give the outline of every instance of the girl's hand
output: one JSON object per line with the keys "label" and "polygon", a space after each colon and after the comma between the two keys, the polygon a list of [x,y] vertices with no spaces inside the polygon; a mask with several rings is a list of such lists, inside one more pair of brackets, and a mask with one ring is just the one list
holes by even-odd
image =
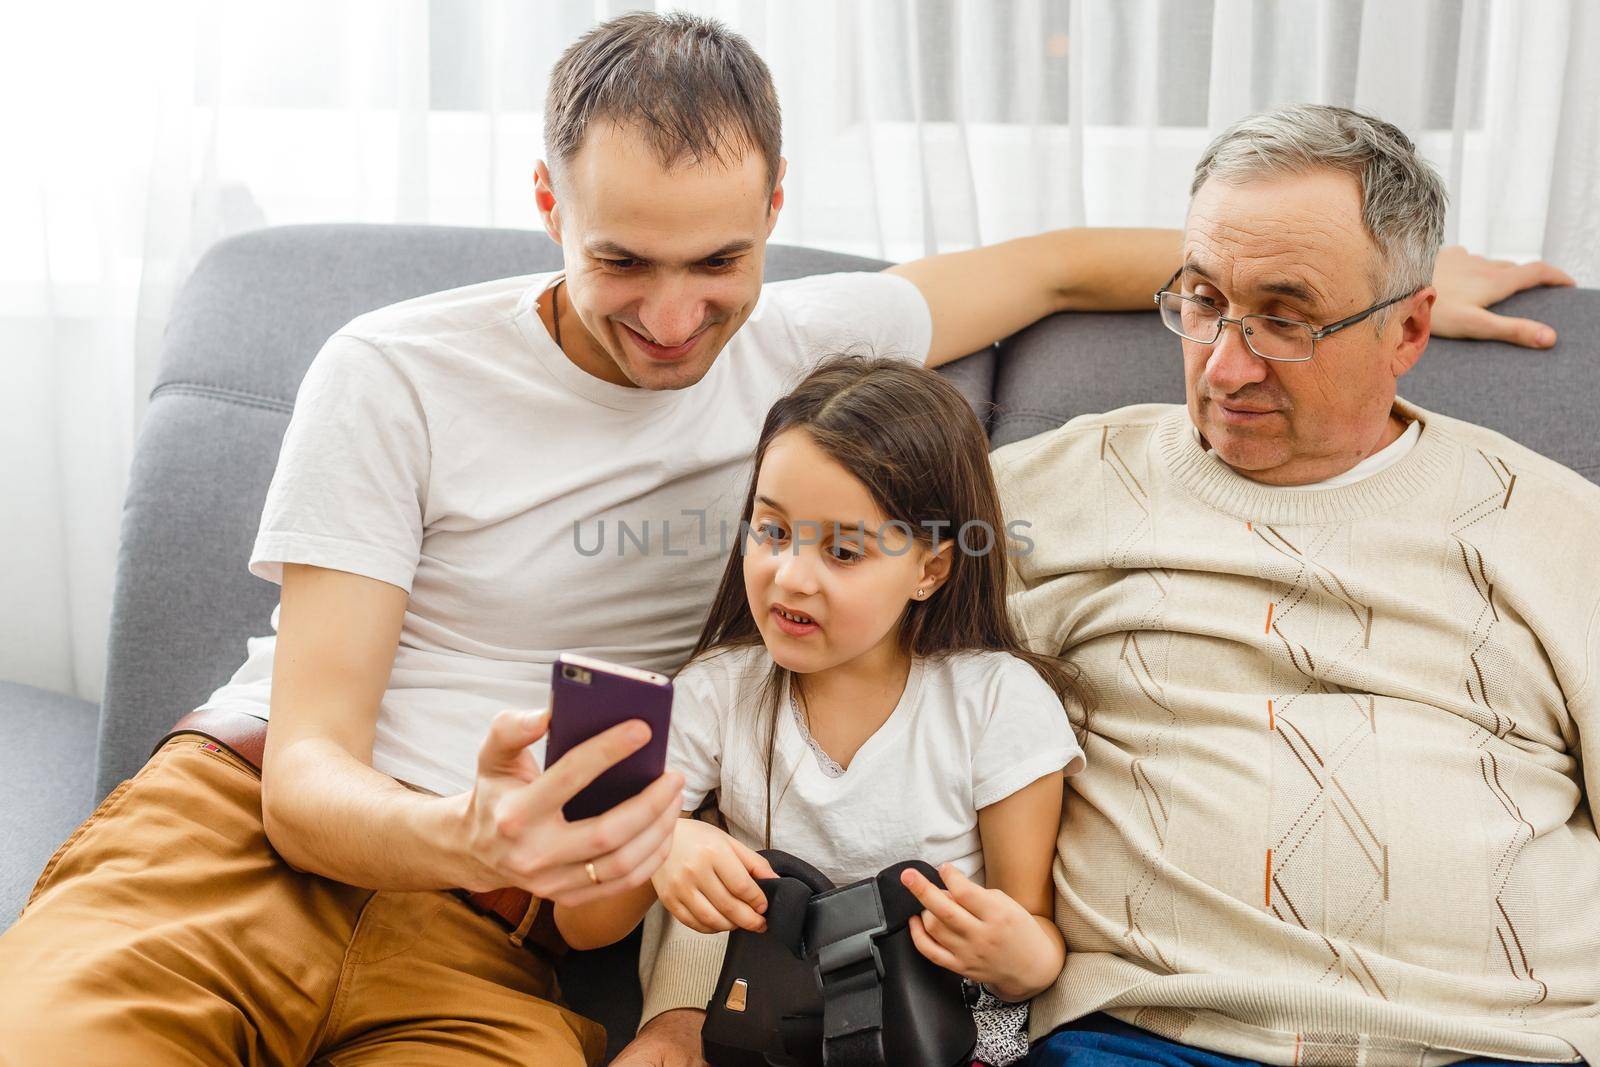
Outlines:
{"label": "girl's hand", "polygon": [[1035,916],[1001,890],[981,887],[948,863],[939,872],[948,889],[939,888],[915,870],[904,871],[901,881],[927,910],[909,920],[912,939],[920,953],[934,963],[981,984],[1005,1001],[1025,1001],[1048,986],[1060,969],[1060,955]]}
{"label": "girl's hand", "polygon": [[692,819],[680,819],[675,828],[671,851],[651,879],[658,898],[678,921],[702,934],[725,931],[738,927],[756,932],[765,931],[766,897],[754,879],[778,877],[763,858],[714,826]]}

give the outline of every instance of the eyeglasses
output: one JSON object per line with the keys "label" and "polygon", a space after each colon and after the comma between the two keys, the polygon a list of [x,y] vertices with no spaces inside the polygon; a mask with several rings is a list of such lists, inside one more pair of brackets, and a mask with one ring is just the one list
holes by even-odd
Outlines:
{"label": "eyeglasses", "polygon": [[1202,300],[1169,290],[1182,272],[1181,267],[1154,296],[1164,325],[1174,333],[1188,340],[1207,345],[1216,343],[1225,325],[1231,323],[1238,326],[1249,349],[1260,358],[1278,362],[1304,362],[1312,360],[1317,341],[1363,321],[1377,312],[1415,294],[1417,290],[1377,303],[1355,314],[1321,328],[1299,320],[1256,314],[1233,318],[1225,317],[1219,308]]}

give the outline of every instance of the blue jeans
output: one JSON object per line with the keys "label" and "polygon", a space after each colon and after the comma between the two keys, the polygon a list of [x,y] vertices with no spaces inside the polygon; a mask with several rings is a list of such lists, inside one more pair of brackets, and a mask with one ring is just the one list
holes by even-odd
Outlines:
{"label": "blue jeans", "polygon": [[[1059,1028],[1034,1045],[1026,1062],[1029,1067],[1126,1067],[1131,1064],[1158,1065],[1162,1067],[1244,1067],[1256,1062],[1184,1045],[1129,1025],[1102,1013],[1096,1013]],[[1477,1058],[1461,1061],[1460,1067],[1502,1067],[1510,1061]]]}

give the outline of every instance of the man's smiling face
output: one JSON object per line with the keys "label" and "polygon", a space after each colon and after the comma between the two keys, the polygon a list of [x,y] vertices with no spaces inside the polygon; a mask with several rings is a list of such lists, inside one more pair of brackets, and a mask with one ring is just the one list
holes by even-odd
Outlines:
{"label": "man's smiling face", "polygon": [[[563,337],[567,354],[578,366],[604,380],[653,390],[686,388],[701,380],[729,339],[748,318],[760,297],[765,245],[782,204],[782,182],[769,193],[766,164],[760,152],[750,148],[726,165],[714,158],[663,165],[647,138],[635,129],[600,121],[589,130],[579,151],[556,170],[547,226],[563,247],[566,273],[561,295],[580,319],[588,337]],[[541,164],[542,184],[551,179]]]}
{"label": "man's smiling face", "polygon": [[[1430,287],[1392,306],[1381,330],[1372,319],[1318,341],[1311,362],[1287,363],[1262,360],[1247,347],[1238,327],[1228,325],[1213,346],[1183,340],[1187,400],[1191,419],[1211,447],[1237,472],[1266,484],[1307,484],[1340,474],[1393,440],[1399,431],[1391,416],[1398,378],[1408,370],[1425,346],[1433,291]],[[1380,256],[1362,221],[1361,189],[1354,176],[1329,170],[1259,179],[1236,185],[1209,179],[1191,201],[1183,252],[1184,271],[1173,287],[1215,306],[1231,319],[1256,312],[1325,326],[1395,294],[1377,290],[1383,275]]]}

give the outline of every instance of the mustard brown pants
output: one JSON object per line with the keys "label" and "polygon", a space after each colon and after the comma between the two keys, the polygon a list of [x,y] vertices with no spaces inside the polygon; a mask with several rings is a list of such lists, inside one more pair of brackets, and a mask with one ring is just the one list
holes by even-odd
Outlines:
{"label": "mustard brown pants", "polygon": [[448,892],[372,892],[292,869],[267,842],[262,821],[259,776],[247,763],[203,737],[183,734],[168,741],[135,777],[119,785],[47,864],[19,921],[0,938],[0,1064],[222,1065],[503,1064],[578,1067],[599,1062],[605,1043],[603,1028],[561,1005],[550,957],[512,942],[508,931]]}

